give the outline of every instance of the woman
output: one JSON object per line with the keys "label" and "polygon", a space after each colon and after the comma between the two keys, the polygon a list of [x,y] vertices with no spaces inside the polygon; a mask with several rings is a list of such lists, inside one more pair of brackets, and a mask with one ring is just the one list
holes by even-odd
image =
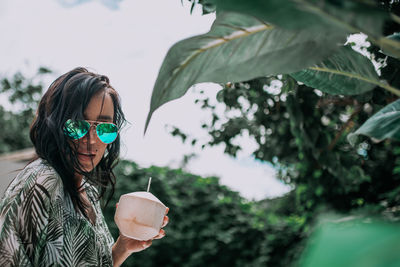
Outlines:
{"label": "woman", "polygon": [[[99,203],[100,199],[104,197],[106,190],[114,191],[115,178],[112,170],[119,156],[120,142],[118,131],[125,121],[121,108],[118,94],[111,86],[107,77],[89,72],[83,68],[77,68],[61,76],[52,83],[40,102],[37,113],[30,130],[30,136],[38,156],[36,160],[26,166],[11,183],[0,203],[0,266],[119,266],[131,253],[140,251],[150,246],[152,241],[138,241],[120,235],[115,244],[104,220]],[[164,237],[165,232],[161,229],[156,239]],[[165,215],[163,226],[167,224],[169,218]]]}

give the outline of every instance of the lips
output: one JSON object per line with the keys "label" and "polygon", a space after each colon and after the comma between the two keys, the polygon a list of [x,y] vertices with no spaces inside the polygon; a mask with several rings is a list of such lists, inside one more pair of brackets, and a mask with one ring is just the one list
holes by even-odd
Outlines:
{"label": "lips", "polygon": [[80,160],[91,161],[92,161],[95,156],[95,154],[91,153],[78,153],[78,157]]}

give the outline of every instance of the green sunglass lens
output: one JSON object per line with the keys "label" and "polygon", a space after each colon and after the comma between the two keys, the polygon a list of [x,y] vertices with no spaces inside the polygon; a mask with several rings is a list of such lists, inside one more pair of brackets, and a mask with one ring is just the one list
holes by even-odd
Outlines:
{"label": "green sunglass lens", "polygon": [[65,124],[64,133],[71,138],[77,140],[75,139],[79,139],[86,135],[90,128],[90,124],[88,122],[81,120],[74,121],[70,119]]}
{"label": "green sunglass lens", "polygon": [[114,142],[117,137],[118,133],[118,129],[116,125],[109,123],[101,123],[96,128],[99,139],[104,143],[108,144]]}

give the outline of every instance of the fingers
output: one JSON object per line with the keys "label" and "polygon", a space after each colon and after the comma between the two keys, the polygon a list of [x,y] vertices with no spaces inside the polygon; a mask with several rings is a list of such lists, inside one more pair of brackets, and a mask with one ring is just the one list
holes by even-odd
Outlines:
{"label": "fingers", "polygon": [[154,239],[159,239],[163,238],[166,234],[164,230],[162,229],[160,229],[160,231],[158,235],[153,238]]}
{"label": "fingers", "polygon": [[118,203],[119,205],[118,201],[116,204],[116,208],[118,208]]}
{"label": "fingers", "polygon": [[143,249],[146,249],[152,245],[152,240],[147,240],[149,241],[143,241],[142,244]]}
{"label": "fingers", "polygon": [[[165,214],[161,228],[162,228],[166,226],[167,225],[169,221],[169,217],[167,215],[169,211],[169,209],[167,206]],[[162,229],[160,229],[159,234],[153,238],[155,239],[159,239],[163,238],[166,234],[164,230]]]}
{"label": "fingers", "polygon": [[169,221],[169,217],[168,216],[164,216],[163,222],[161,228],[165,227],[168,223]]}
{"label": "fingers", "polygon": [[167,215],[169,211],[169,209],[167,206],[165,214],[161,228],[165,227],[168,223],[169,221],[169,217],[165,215]]}

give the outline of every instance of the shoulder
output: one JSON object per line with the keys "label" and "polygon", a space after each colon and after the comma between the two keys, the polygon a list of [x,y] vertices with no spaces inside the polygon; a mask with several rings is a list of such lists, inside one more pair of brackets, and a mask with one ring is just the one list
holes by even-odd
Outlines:
{"label": "shoulder", "polygon": [[60,227],[49,223],[49,221],[59,217],[59,213],[55,213],[58,203],[56,201],[62,187],[61,179],[52,167],[41,159],[38,159],[26,166],[17,176],[7,190],[6,194],[0,203],[0,251],[2,241],[7,239],[14,238],[10,253],[18,252],[20,256],[20,251],[26,250],[28,255],[32,259],[39,253],[43,253],[44,245],[47,239],[52,232],[47,232],[51,227],[51,231],[62,229]]}
{"label": "shoulder", "polygon": [[5,194],[5,198],[13,198],[19,195],[26,195],[33,191],[39,193],[48,197],[52,198],[59,194],[63,189],[62,180],[53,167],[48,164],[45,160],[39,158],[29,164],[21,171],[10,185]]}
{"label": "shoulder", "polygon": [[[19,228],[23,229],[19,237],[28,242],[38,239],[41,232],[45,227],[47,219],[58,196],[63,193],[62,180],[54,169],[43,160],[38,159],[28,165],[20,172],[7,189],[6,193],[0,203],[0,229],[5,225],[13,225],[8,228],[8,234],[13,228],[16,232]],[[0,230],[0,235],[5,233]]]}

